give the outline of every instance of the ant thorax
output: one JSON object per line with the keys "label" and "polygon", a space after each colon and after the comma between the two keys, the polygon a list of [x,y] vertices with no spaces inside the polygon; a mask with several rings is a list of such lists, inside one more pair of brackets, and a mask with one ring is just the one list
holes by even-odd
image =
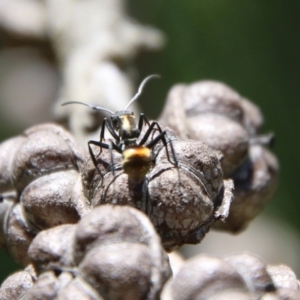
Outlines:
{"label": "ant thorax", "polygon": [[120,111],[111,117],[114,129],[118,131],[118,135],[120,140],[119,142],[122,149],[123,150],[128,147],[134,146],[137,145],[137,139],[138,139],[140,135],[140,131],[137,125],[135,116],[133,112],[125,111]]}

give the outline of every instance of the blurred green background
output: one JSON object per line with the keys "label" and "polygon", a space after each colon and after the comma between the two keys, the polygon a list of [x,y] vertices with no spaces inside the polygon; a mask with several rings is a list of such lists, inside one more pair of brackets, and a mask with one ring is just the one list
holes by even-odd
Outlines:
{"label": "blurred green background", "polygon": [[[276,132],[276,144],[274,150],[279,159],[281,167],[281,177],[279,189],[266,211],[285,219],[300,230],[300,202],[298,198],[298,168],[300,164],[299,120],[300,72],[300,1],[258,0],[187,0],[183,1],[161,0],[130,0],[128,9],[131,16],[144,24],[148,24],[162,30],[166,34],[167,42],[164,51],[154,54],[142,54],[136,62],[140,79],[152,73],[162,74],[162,79],[147,89],[140,102],[144,113],[153,119],[158,116],[169,88],[174,84],[180,82],[188,83],[203,79],[212,79],[222,81],[259,105],[265,117],[265,132]],[[0,282],[13,269],[10,258],[1,251],[1,273]],[[0,140],[17,133],[19,129],[12,128],[0,119]]]}

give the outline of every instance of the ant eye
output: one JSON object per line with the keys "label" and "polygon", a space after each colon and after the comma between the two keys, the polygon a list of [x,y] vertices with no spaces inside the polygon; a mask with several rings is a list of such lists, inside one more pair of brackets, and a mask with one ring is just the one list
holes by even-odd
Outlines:
{"label": "ant eye", "polygon": [[115,117],[111,117],[111,120],[114,127],[117,126],[118,122],[118,119]]}

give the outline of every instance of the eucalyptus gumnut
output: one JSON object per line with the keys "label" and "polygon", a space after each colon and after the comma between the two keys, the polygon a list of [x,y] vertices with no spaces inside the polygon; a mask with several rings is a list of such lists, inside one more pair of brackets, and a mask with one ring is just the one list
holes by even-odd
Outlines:
{"label": "eucalyptus gumnut", "polygon": [[[93,150],[97,159],[97,167],[102,172],[112,159],[116,167],[114,171],[108,170],[102,173],[103,181],[91,160],[88,160],[84,171],[85,194],[90,200],[93,207],[107,203],[133,206],[147,214],[161,238],[164,248],[169,251],[188,243],[196,244],[200,242],[215,221],[226,219],[232,198],[233,185],[231,180],[223,180],[222,172],[219,158],[221,154],[199,141],[181,141],[172,132],[167,130],[166,134],[168,141],[167,148],[161,140],[152,148],[153,160],[150,170],[141,181],[135,182],[122,171],[122,157],[117,151],[111,152],[105,149],[101,149],[101,156],[97,155],[98,149],[94,146]],[[153,140],[160,132],[154,131],[148,140]]]}
{"label": "eucalyptus gumnut", "polygon": [[214,81],[199,81],[189,85],[179,84],[174,86],[169,93],[160,120],[170,127],[184,140],[189,139],[200,140],[212,148],[222,153],[221,164],[224,178],[230,178],[234,180],[234,199],[231,206],[229,216],[225,223],[219,222],[213,224],[214,228],[236,232],[241,231],[263,208],[277,188],[279,167],[276,158],[265,145],[272,142],[272,135],[259,136],[260,131],[263,124],[263,117],[258,107],[250,101],[244,98],[227,85]]}

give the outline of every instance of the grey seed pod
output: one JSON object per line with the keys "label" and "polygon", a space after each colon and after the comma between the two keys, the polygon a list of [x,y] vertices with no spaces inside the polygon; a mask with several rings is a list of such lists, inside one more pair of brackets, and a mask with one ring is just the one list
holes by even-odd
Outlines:
{"label": "grey seed pod", "polygon": [[0,204],[0,244],[7,249],[14,259],[23,265],[27,265],[29,261],[27,254],[27,250],[33,238],[39,230],[66,223],[76,223],[88,210],[89,204],[83,194],[79,171],[81,169],[83,153],[69,133],[61,127],[53,124],[44,124],[31,127],[22,136],[8,140],[0,145],[0,192],[2,196]]}
{"label": "grey seed pod", "polygon": [[300,299],[299,281],[296,278],[295,274],[286,266],[281,266],[269,267],[259,258],[250,254],[245,253],[243,254],[233,255],[222,259],[202,254],[188,260],[182,267],[174,279],[171,287],[173,295],[173,300],[196,299],[220,300],[221,299],[250,299],[281,300],[286,299],[295,300]]}
{"label": "grey seed pod", "polygon": [[12,176],[12,168],[13,160],[19,147],[24,143],[25,139],[25,137],[19,136],[21,137],[17,137],[9,139],[0,144],[0,193],[9,192],[11,193],[15,191],[15,189]]}
{"label": "grey seed pod", "polygon": [[172,297],[171,284],[174,277],[178,272],[185,262],[185,261],[181,254],[178,253],[180,252],[174,251],[168,254],[170,266],[172,270],[172,278],[171,276],[165,285],[164,285],[160,300],[173,300]]}
{"label": "grey seed pod", "polygon": [[26,266],[24,270],[25,271],[29,273],[33,279],[35,281],[37,278],[37,274],[36,270],[32,264],[30,264]]}
{"label": "grey seed pod", "polygon": [[[63,297],[60,299],[67,299],[67,291],[71,289],[70,285],[74,285],[83,296],[86,292],[90,299],[134,299],[158,299],[163,286],[171,274],[167,256],[161,247],[160,240],[151,223],[145,215],[134,208],[108,205],[104,205],[95,209],[81,219],[77,225],[62,225],[40,232],[34,239],[29,247],[28,254],[36,270],[39,274],[45,270],[56,270],[56,275],[52,272],[43,273],[38,278],[37,282],[26,297],[40,297],[40,299],[55,297]],[[47,287],[49,297],[40,290],[44,283]],[[73,277],[80,278],[80,282],[73,280]],[[61,277],[65,275],[66,281]]]}
{"label": "grey seed pod", "polygon": [[21,299],[24,294],[32,287],[34,283],[34,279],[28,271],[24,270],[25,271],[20,271],[8,277],[2,284],[0,290],[0,300]]}
{"label": "grey seed pod", "polygon": [[27,221],[24,215],[23,210],[20,204],[16,204],[13,208],[9,213],[5,229],[5,236],[6,248],[14,260],[22,265],[26,266],[30,262],[27,253],[28,248],[32,240],[37,232],[35,228]]}
{"label": "grey seed pod", "polygon": [[58,273],[51,271],[47,271],[39,276],[36,281],[32,288],[27,292],[22,300],[38,300],[42,299],[51,300],[55,300],[60,299],[60,292],[73,280],[73,276],[68,272],[63,272],[58,275]]}
{"label": "grey seed pod", "polygon": [[87,197],[84,194],[84,192],[82,180],[82,176],[78,176],[77,179],[78,180],[74,183],[73,188],[71,195],[71,201],[73,204],[78,214],[81,218],[90,212],[91,210],[90,202],[89,202]]}
{"label": "grey seed pod", "polygon": [[213,113],[220,114],[240,123],[243,122],[244,113],[240,103],[241,99],[240,95],[228,86],[220,82],[214,81],[201,81],[188,85],[176,85],[170,90],[162,113],[159,119],[168,125],[182,138],[191,138],[188,131],[186,121],[188,118],[205,113]]}
{"label": "grey seed pod", "polygon": [[0,230],[0,247],[6,249],[6,238],[5,236],[7,232],[8,219],[11,211],[13,208],[17,200],[15,198],[3,196],[3,198],[0,202],[0,225],[1,223]]}
{"label": "grey seed pod", "polygon": [[254,104],[241,96],[235,91],[232,88],[221,82],[213,81],[199,81],[188,85],[180,84],[173,86],[167,97],[167,100],[163,112],[160,117],[160,120],[166,122],[181,138],[188,138],[189,135],[186,122],[190,118],[208,113],[212,113],[225,116],[243,126],[250,135],[254,135],[258,133],[263,124],[263,117],[258,107]]}
{"label": "grey seed pod", "polygon": [[242,97],[232,89],[226,85],[222,83],[211,81],[201,81],[188,85],[178,85],[171,89],[166,102],[165,107],[160,119],[173,129],[180,137],[184,139],[188,138],[203,141],[213,149],[221,151],[224,155],[222,162],[223,174],[226,179],[246,160],[248,154],[249,142],[250,137],[257,133],[263,122],[262,116],[257,106]]}
{"label": "grey seed pod", "polygon": [[223,293],[227,291],[234,290],[240,292],[246,292],[246,286],[243,280],[236,270],[228,263],[218,258],[202,254],[204,255],[199,255],[187,261],[179,271],[179,272],[175,277],[172,284],[172,294],[174,300],[182,300],[213,299],[214,294]]}
{"label": "grey seed pod", "polygon": [[243,126],[247,131],[250,136],[254,136],[259,133],[264,122],[263,116],[259,108],[259,107],[249,100],[242,97],[241,101],[241,105],[244,112],[243,125]]}
{"label": "grey seed pod", "polygon": [[275,191],[278,185],[278,171],[279,167],[275,156],[267,149],[259,145],[254,145],[250,147],[248,160],[244,164],[233,176],[235,184],[234,199],[231,206],[229,215],[225,223],[221,222],[217,222],[213,225],[215,229],[228,230],[235,233],[244,229],[250,221],[256,217],[260,213]]}
{"label": "grey seed pod", "polygon": [[300,285],[295,273],[287,266],[285,265],[276,265],[274,266],[268,266],[267,270],[271,277],[276,287],[277,288],[296,290],[296,291],[300,290]]}
{"label": "grey seed pod", "polygon": [[[169,162],[166,150],[162,143],[158,143],[152,152],[154,159],[152,168],[142,182],[133,182],[122,170],[122,157],[115,150],[113,154],[113,160],[118,169],[113,172],[109,170],[104,176],[103,183],[99,178],[99,174],[90,172],[91,164],[86,165],[85,173],[86,183],[90,179],[90,184],[85,187],[85,195],[91,199],[92,206],[108,203],[134,206],[147,214],[153,223],[162,240],[163,245],[168,251],[187,243],[199,243],[209,229],[211,224],[218,218],[224,219],[227,215],[232,196],[233,184],[224,184],[221,167],[219,160],[219,153],[213,150],[201,142],[173,140],[172,144],[179,167],[175,166]],[[111,153],[103,148],[101,159],[98,159],[100,171],[111,162]],[[215,210],[226,203],[224,207],[222,215],[215,214]],[[170,159],[173,160],[172,151],[168,148]],[[90,174],[94,174],[95,178],[91,180]],[[172,133],[168,131],[168,136],[172,138]],[[149,140],[153,140],[154,136]]]}
{"label": "grey seed pod", "polygon": [[248,293],[244,291],[236,290],[229,290],[227,291],[219,292],[213,295],[206,299],[204,300],[253,300],[253,297]]}
{"label": "grey seed pod", "polygon": [[82,151],[76,145],[71,135],[61,127],[53,124],[46,124],[33,127],[24,132],[26,139],[21,145],[16,153],[13,161],[12,174],[14,182],[14,185],[20,193],[31,181],[32,181],[38,177],[53,172],[69,169],[79,170],[83,155]]}
{"label": "grey seed pod", "polygon": [[177,85],[170,91],[161,119],[169,126],[182,138],[189,138],[203,141],[213,149],[221,151],[223,155],[221,162],[224,178],[232,178],[235,184],[234,199],[230,209],[229,217],[225,223],[218,222],[214,224],[214,228],[235,232],[241,231],[262,210],[266,203],[270,199],[277,187],[279,167],[275,156],[267,150],[263,148],[263,144],[271,141],[271,137],[261,137],[257,135],[263,123],[263,117],[258,107],[224,84],[211,81],[201,81],[188,85]]}
{"label": "grey seed pod", "polygon": [[233,266],[237,271],[243,279],[247,286],[248,291],[253,295],[259,299],[264,293],[269,292],[275,291],[275,287],[273,283],[272,279],[266,269],[266,265],[260,258],[248,253],[242,253],[244,254],[234,255],[225,258],[224,260]]}
{"label": "grey seed pod", "polygon": [[[88,281],[97,279],[93,279],[93,275],[89,275],[89,270],[94,265],[89,265],[94,261],[89,259],[85,262],[81,261],[94,249],[100,247],[105,247],[109,245],[117,245],[107,252],[108,258],[103,249],[95,250],[94,255],[98,256],[100,252],[102,253],[97,264],[102,264],[101,271],[107,263],[117,273],[121,276],[118,292],[122,294],[122,290],[126,289],[131,289],[132,282],[129,281],[130,275],[125,275],[125,268],[129,272],[137,273],[135,266],[139,268],[143,262],[131,261],[129,265],[125,262],[121,263],[124,258],[121,253],[133,255],[131,251],[129,251],[130,245],[143,245],[143,248],[137,246],[136,255],[146,255],[144,263],[150,265],[148,272],[151,271],[148,275],[142,275],[144,279],[150,276],[149,281],[144,281],[147,291],[147,297],[135,298],[138,299],[156,299],[163,285],[170,275],[170,269],[167,257],[160,245],[160,240],[151,223],[145,215],[137,210],[127,206],[123,207],[119,206],[102,205],[91,212],[78,223],[75,238],[75,257],[78,264],[81,260],[80,269],[84,269],[88,277]],[[106,300],[105,294],[102,290],[107,283],[101,281],[96,284]],[[110,278],[110,272],[107,268],[108,270],[98,275],[99,279],[104,278]],[[138,286],[134,288],[136,293],[143,293],[145,286],[138,288]],[[109,290],[116,288],[117,283],[112,285],[113,278],[111,278]],[[114,263],[115,258],[120,263]],[[140,272],[146,272],[143,267]],[[116,255],[109,256],[115,251]],[[150,286],[147,283],[152,282]],[[110,299],[119,299],[113,297]],[[124,286],[127,281],[128,285]],[[131,265],[133,269],[130,271]]]}
{"label": "grey seed pod", "polygon": [[[146,245],[122,242],[124,243],[117,243],[99,246],[88,252],[82,261],[79,266],[79,274],[84,279],[92,286],[96,288],[105,299],[122,299],[126,300],[137,299],[149,299],[147,296],[150,287],[151,277],[152,261],[150,249]],[[123,256],[119,253],[130,253],[130,255]]]}
{"label": "grey seed pod", "polygon": [[299,300],[300,298],[300,291],[298,290],[299,291],[294,290],[281,288],[282,289],[278,289],[275,293],[268,293],[264,295],[259,299],[261,300]]}
{"label": "grey seed pod", "polygon": [[[175,139],[172,142],[174,152],[180,168],[191,174],[199,179],[200,183],[199,183],[206,192],[208,197],[215,199],[223,186],[223,175],[219,157],[221,154],[208,146],[203,142],[192,140],[183,141]],[[164,148],[160,147],[156,157],[156,164],[158,167],[162,164],[168,164],[172,166],[169,162]],[[181,184],[180,179],[177,174],[178,184]]]}
{"label": "grey seed pod", "polygon": [[28,255],[37,272],[41,272],[43,270],[47,270],[52,269],[59,270],[62,268],[72,268],[75,264],[73,258],[74,237],[75,233],[76,227],[75,225],[65,224],[46,230],[44,230],[37,235],[32,242],[28,250]]}
{"label": "grey seed pod", "polygon": [[78,277],[74,279],[60,291],[56,299],[59,300],[83,300],[81,299],[88,300],[104,300],[91,285],[87,284],[84,280]]}
{"label": "grey seed pod", "polygon": [[49,271],[40,275],[37,279],[33,286],[29,289],[24,297],[24,300],[37,300],[41,299],[46,300],[52,300],[56,299],[60,286],[59,278],[55,275],[53,271]]}
{"label": "grey seed pod", "polygon": [[87,252],[89,251],[97,245],[112,243],[128,242],[133,243],[142,243],[147,245],[152,248],[152,254],[158,257],[162,255],[161,249],[155,246],[160,243],[152,224],[147,219],[145,215],[132,208],[119,206],[103,205],[102,207],[96,208],[89,213],[88,217],[81,219],[77,226],[75,238],[76,244],[75,248],[76,262],[79,263]]}
{"label": "grey seed pod", "polygon": [[212,148],[222,152],[224,156],[221,162],[224,177],[227,178],[246,160],[248,155],[249,139],[248,134],[242,125],[226,116],[213,113],[207,113],[199,116],[191,117],[187,119],[187,128],[192,139],[202,141]]}
{"label": "grey seed pod", "polygon": [[70,201],[70,196],[80,174],[75,169],[62,172],[57,172],[41,177],[27,185],[23,191],[20,199],[23,205],[26,218],[31,222],[41,229],[45,229],[59,225],[63,223],[75,223],[79,220],[79,216],[73,202]]}

